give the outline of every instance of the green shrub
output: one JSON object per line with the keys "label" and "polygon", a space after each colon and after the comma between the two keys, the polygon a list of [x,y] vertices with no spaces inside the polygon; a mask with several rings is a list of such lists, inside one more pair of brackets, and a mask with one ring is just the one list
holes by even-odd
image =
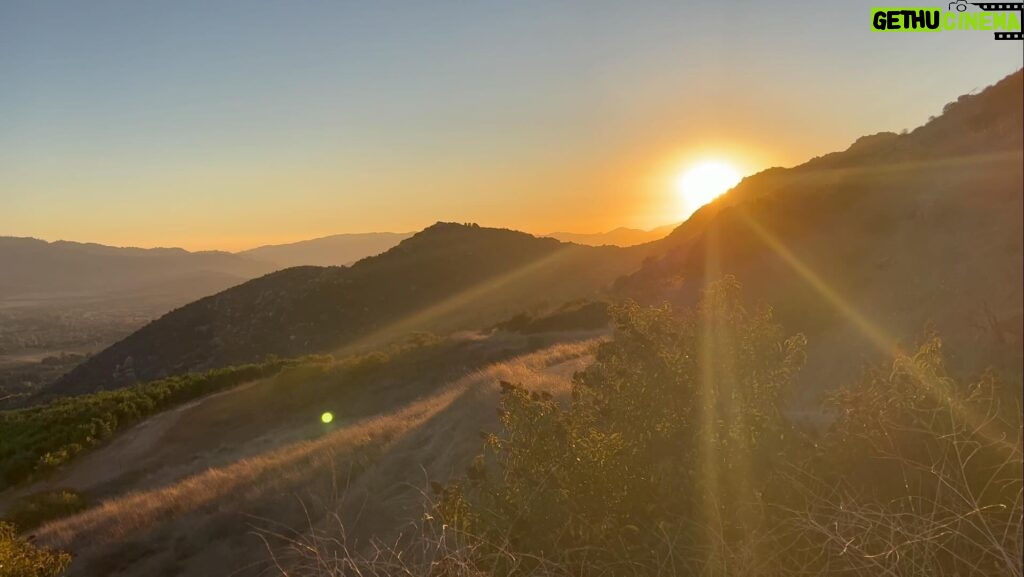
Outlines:
{"label": "green shrub", "polygon": [[18,536],[14,526],[8,523],[0,522],[0,574],[4,577],[58,577],[66,571],[70,563],[70,556],[62,552],[53,552],[37,547]]}
{"label": "green shrub", "polygon": [[[616,338],[600,347],[593,365],[575,376],[571,407],[565,409],[549,396],[504,383],[500,411],[503,435],[487,437],[490,461],[478,460],[465,483],[445,489],[438,511],[446,522],[495,545],[540,558],[560,558],[571,567],[578,563],[656,562],[674,549],[702,547],[709,528],[723,540],[738,541],[751,531],[756,519],[745,505],[757,501],[770,460],[763,457],[783,441],[787,428],[780,412],[784,395],[803,362],[805,341],[801,334],[786,338],[766,308],[748,309],[741,303],[739,285],[731,278],[709,288],[696,310],[674,315],[668,306],[647,310],[632,303],[612,308]],[[499,574],[510,568],[494,567]]]}
{"label": "green shrub", "polygon": [[910,352],[894,351],[893,357],[867,369],[862,379],[831,394],[823,407],[835,420],[823,435],[808,435],[790,427],[781,411],[785,391],[803,360],[804,340],[800,335],[785,339],[766,309],[750,311],[740,303],[736,282],[728,280],[708,290],[696,311],[673,315],[667,307],[646,310],[631,304],[613,308],[616,338],[599,349],[594,364],[575,377],[571,404],[567,409],[549,395],[502,382],[501,435],[486,435],[487,452],[476,459],[463,480],[435,490],[442,527],[455,532],[447,552],[491,575],[583,574],[803,575],[902,575],[1021,576],[1024,535],[1024,463],[1021,386],[1003,382],[990,370],[974,380],[956,379],[947,371],[941,340],[932,335]]}
{"label": "green shrub", "polygon": [[74,514],[86,509],[88,505],[85,497],[70,489],[60,489],[34,494],[23,498],[9,508],[5,518],[23,531],[31,530],[49,521]]}
{"label": "green shrub", "polygon": [[271,359],[261,364],[251,364],[212,370],[204,373],[183,375],[141,384],[118,390],[61,398],[43,406],[0,412],[0,488],[25,480],[34,474],[61,466],[83,451],[101,443],[116,433],[155,413],[210,393],[277,373],[284,367],[294,365],[303,361]]}

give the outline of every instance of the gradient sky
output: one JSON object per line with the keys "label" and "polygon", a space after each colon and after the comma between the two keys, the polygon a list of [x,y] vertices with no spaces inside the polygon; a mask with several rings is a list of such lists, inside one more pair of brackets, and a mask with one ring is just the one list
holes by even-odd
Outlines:
{"label": "gradient sky", "polygon": [[485,0],[437,1],[86,1],[0,0],[0,234],[125,245],[236,249],[345,232],[416,230],[440,219],[540,232],[561,231],[593,232],[624,226],[647,228],[679,220],[681,208],[671,180],[681,168],[702,157],[726,158],[747,173],[845,148],[859,135],[918,126],[960,94],[989,85],[1024,65],[1020,42],[995,42],[988,31],[885,35],[870,31],[870,2],[754,1],[746,2]]}

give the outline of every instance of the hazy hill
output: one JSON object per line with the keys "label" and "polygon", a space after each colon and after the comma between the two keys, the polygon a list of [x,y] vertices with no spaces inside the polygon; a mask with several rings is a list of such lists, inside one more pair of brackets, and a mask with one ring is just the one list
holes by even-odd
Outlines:
{"label": "hazy hill", "polygon": [[0,301],[28,302],[90,300],[109,298],[128,299],[156,298],[179,304],[236,284],[269,271],[272,267],[256,260],[219,251],[190,252],[177,248],[125,248],[64,241],[48,242],[32,238],[0,237],[0,288]]}
{"label": "hazy hill", "polygon": [[643,230],[620,227],[613,230],[601,233],[578,233],[556,232],[545,235],[566,242],[592,246],[612,245],[624,247],[632,246],[654,241],[663,238],[675,229],[677,225],[668,225],[649,230]]}
{"label": "hazy hill", "polygon": [[884,134],[860,139],[846,151],[829,154],[792,169],[773,169],[749,178],[724,197],[698,212],[662,242],[664,253],[616,285],[621,293],[649,301],[692,302],[705,280],[734,273],[758,299],[775,305],[783,321],[791,328],[808,332],[812,349],[806,378],[810,383],[827,374],[855,372],[864,355],[876,353],[880,341],[911,340],[932,322],[955,348],[972,353],[957,360],[963,366],[993,363],[1011,372],[1021,372],[1022,224],[1024,185],[1022,153],[1024,102],[1021,71],[976,95],[961,97],[926,125],[906,134]]}
{"label": "hazy hill", "polygon": [[646,248],[583,247],[513,231],[439,222],[381,255],[367,258],[350,267],[297,267],[277,272],[182,307],[151,323],[77,367],[49,389],[52,393],[72,393],[120,386],[133,381],[259,359],[269,354],[289,356],[371,344],[419,330],[442,330],[485,326],[513,313],[594,294],[621,275],[634,270],[647,252]]}
{"label": "hazy hill", "polygon": [[309,265],[316,266],[330,266],[349,265],[365,257],[379,254],[393,247],[406,238],[411,237],[412,233],[379,232],[375,233],[341,234],[285,244],[263,246],[236,253],[242,256],[273,264],[280,268]]}

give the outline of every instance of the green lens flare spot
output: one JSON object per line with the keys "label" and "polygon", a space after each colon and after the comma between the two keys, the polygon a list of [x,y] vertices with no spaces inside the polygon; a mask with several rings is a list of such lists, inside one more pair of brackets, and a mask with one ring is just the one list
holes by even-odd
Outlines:
{"label": "green lens flare spot", "polygon": [[321,421],[326,424],[332,422],[334,418],[334,415],[330,412],[324,412],[321,416]]}

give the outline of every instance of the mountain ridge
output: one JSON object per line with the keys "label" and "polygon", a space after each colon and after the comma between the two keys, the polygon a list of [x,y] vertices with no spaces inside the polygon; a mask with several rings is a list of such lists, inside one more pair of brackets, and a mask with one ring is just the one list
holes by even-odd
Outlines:
{"label": "mountain ridge", "polygon": [[[263,263],[222,251],[191,252],[178,248],[153,248],[119,247],[63,240],[49,241],[28,237],[0,237],[0,266],[6,273],[0,280],[0,299],[31,297],[42,298],[73,298],[85,296],[93,298],[130,293],[133,289],[176,280],[185,277],[207,277],[212,284],[222,289],[242,281],[268,272],[271,267]],[[202,296],[185,293],[182,298],[195,298]]]}
{"label": "mountain ridge", "polygon": [[260,359],[268,355],[292,356],[403,336],[414,331],[477,328],[507,317],[510,313],[592,295],[626,272],[634,269],[647,253],[645,248],[585,247],[511,230],[441,222],[427,228],[380,255],[368,257],[349,267],[294,267],[269,274],[171,311],[76,367],[47,390],[51,394],[67,394],[124,386],[133,382]]}
{"label": "mountain ridge", "polygon": [[658,240],[665,237],[678,227],[678,223],[658,227],[648,230],[620,227],[605,232],[595,233],[581,233],[555,232],[542,235],[563,241],[592,246],[598,246],[611,245],[625,247],[633,246]]}
{"label": "mountain ridge", "polygon": [[649,303],[693,304],[703,286],[727,274],[756,289],[758,298],[773,305],[786,327],[808,333],[812,360],[802,379],[823,382],[830,371],[852,371],[884,341],[887,347],[914,341],[930,326],[940,331],[955,349],[966,351],[956,362],[963,370],[978,370],[990,364],[1017,376],[1022,372],[1022,264],[1020,260],[1024,212],[1024,72],[1018,71],[978,94],[952,102],[939,117],[906,134],[882,134],[859,139],[844,151],[823,155],[791,169],[771,169],[745,179],[729,193],[705,207],[661,242],[661,255],[645,261],[638,271],[616,281],[616,294]]}
{"label": "mountain ridge", "polygon": [[366,257],[382,253],[409,237],[414,233],[373,232],[371,233],[342,233],[288,243],[263,245],[234,253],[243,256],[273,263],[281,268],[309,265],[318,266],[348,266]]}

